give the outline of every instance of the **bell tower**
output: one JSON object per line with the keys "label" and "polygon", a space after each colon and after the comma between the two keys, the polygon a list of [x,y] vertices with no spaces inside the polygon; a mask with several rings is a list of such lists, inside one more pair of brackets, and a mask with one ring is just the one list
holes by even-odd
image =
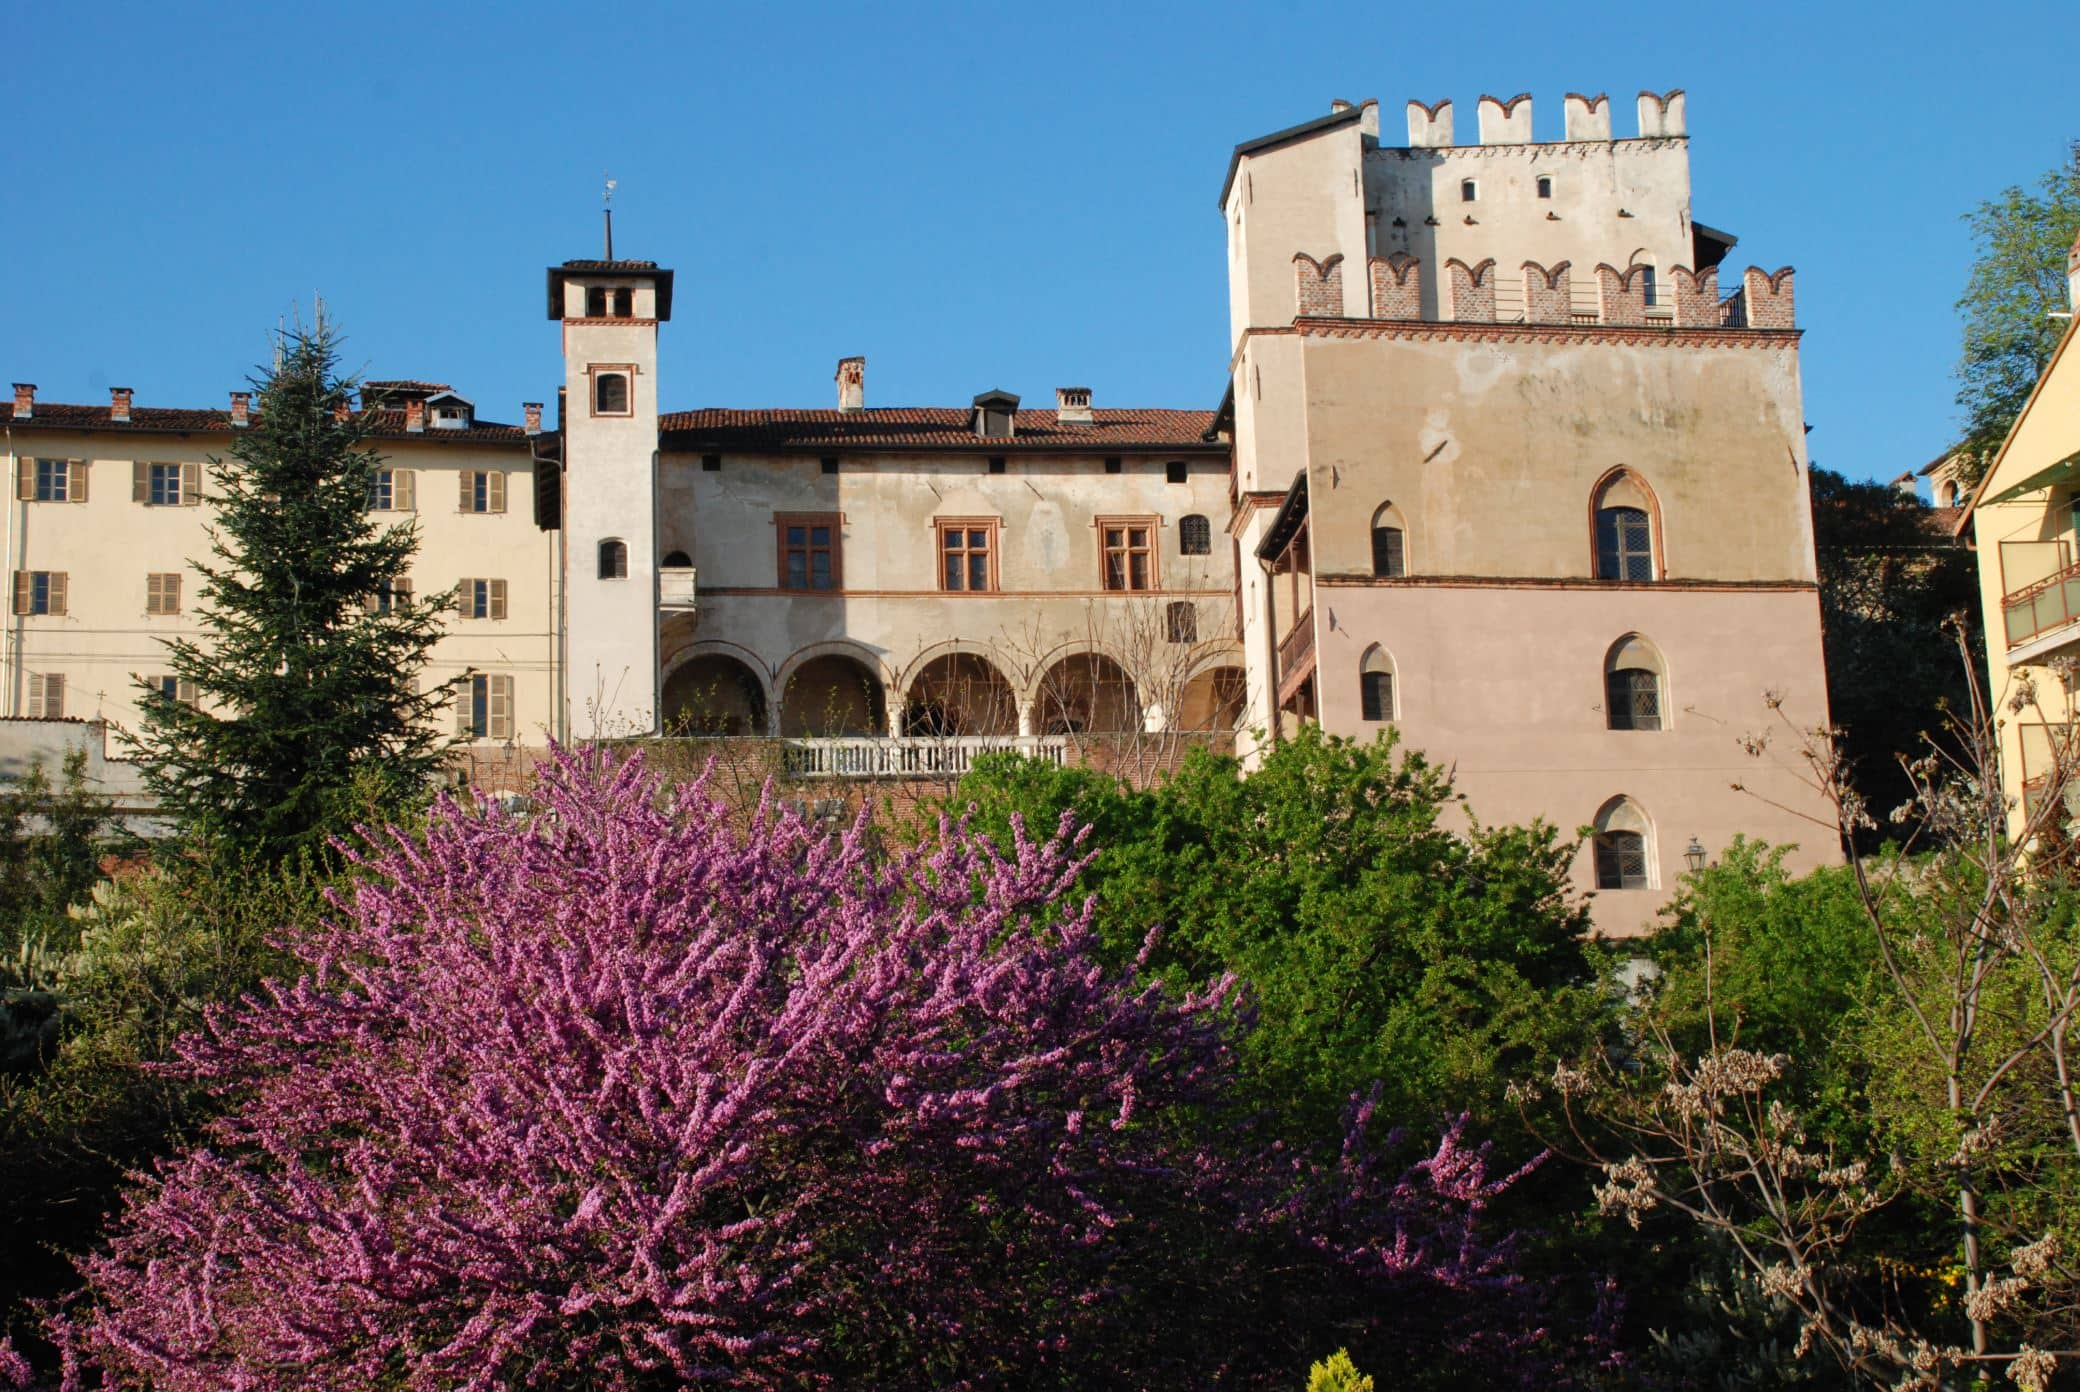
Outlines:
{"label": "bell tower", "polygon": [[655,734],[659,701],[659,608],[657,554],[659,412],[656,374],[659,325],[670,318],[674,273],[647,260],[570,260],[547,271],[547,317],[561,322],[566,406],[563,419],[566,715],[573,740]]}

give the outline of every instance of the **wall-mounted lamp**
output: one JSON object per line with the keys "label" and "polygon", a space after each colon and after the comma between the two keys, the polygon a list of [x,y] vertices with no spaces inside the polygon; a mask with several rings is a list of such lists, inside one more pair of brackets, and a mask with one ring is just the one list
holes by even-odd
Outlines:
{"label": "wall-mounted lamp", "polygon": [[1705,867],[1708,853],[1697,837],[1692,836],[1683,853],[1690,871],[1694,874],[1702,871]]}

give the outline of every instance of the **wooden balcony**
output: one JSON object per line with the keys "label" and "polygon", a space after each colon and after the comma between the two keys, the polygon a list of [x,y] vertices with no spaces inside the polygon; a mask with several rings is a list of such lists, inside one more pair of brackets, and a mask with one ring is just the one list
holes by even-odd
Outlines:
{"label": "wooden balcony", "polygon": [[1314,630],[1311,606],[1302,613],[1288,632],[1279,642],[1277,651],[1278,669],[1278,702],[1282,707],[1314,671]]}

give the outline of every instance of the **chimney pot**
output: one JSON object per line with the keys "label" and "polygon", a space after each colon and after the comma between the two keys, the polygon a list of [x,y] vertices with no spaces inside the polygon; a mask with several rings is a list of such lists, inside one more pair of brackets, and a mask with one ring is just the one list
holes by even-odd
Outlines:
{"label": "chimney pot", "polygon": [[415,398],[405,402],[405,427],[408,432],[419,433],[425,430],[426,410],[424,400]]}
{"label": "chimney pot", "polygon": [[1089,387],[1060,387],[1056,389],[1058,423],[1090,424],[1094,420],[1091,405],[1092,392]]}
{"label": "chimney pot", "polygon": [[241,391],[230,392],[230,423],[235,428],[245,428],[249,423],[250,393]]}
{"label": "chimney pot", "polygon": [[344,423],[350,418],[350,407],[348,402],[343,400],[336,403],[333,412],[335,422]]}
{"label": "chimney pot", "polygon": [[111,392],[110,418],[113,423],[128,423],[131,417],[132,389],[125,387],[112,387]]}
{"label": "chimney pot", "polygon": [[14,403],[13,414],[15,419],[30,419],[33,415],[34,398],[37,388],[35,384],[15,383],[13,387],[14,391]]}
{"label": "chimney pot", "polygon": [[861,355],[839,359],[835,379],[838,385],[838,410],[847,412],[864,410],[864,372],[866,359]]}
{"label": "chimney pot", "polygon": [[542,429],[542,420],[543,404],[539,402],[524,402],[523,406],[525,425],[525,433],[530,436],[539,435]]}

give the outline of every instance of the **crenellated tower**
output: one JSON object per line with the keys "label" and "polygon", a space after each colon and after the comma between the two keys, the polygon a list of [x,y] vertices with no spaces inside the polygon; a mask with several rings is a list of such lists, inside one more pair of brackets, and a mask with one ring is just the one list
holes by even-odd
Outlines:
{"label": "crenellated tower", "polygon": [[561,322],[565,378],[563,431],[566,729],[575,740],[649,734],[657,729],[659,666],[657,522],[658,326],[670,318],[674,273],[646,260],[573,260],[548,269],[548,316]]}

